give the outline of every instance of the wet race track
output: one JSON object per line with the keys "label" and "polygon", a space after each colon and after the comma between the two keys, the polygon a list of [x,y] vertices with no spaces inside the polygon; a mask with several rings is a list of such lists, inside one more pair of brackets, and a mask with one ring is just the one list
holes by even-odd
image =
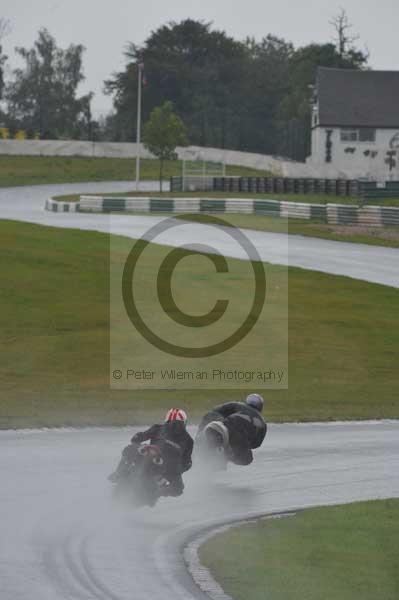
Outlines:
{"label": "wet race track", "polygon": [[182,548],[192,537],[210,525],[254,515],[309,506],[399,496],[399,422],[394,422],[369,423],[272,425],[262,449],[256,452],[255,462],[247,468],[232,467],[212,480],[195,467],[186,476],[186,491],[181,499],[164,498],[153,508],[143,508],[137,511],[121,508],[112,501],[111,486],[105,478],[115,465],[121,449],[130,438],[131,429],[106,429],[0,432],[0,475],[2,483],[0,498],[0,575],[2,600],[41,600],[82,599],[121,600],[141,599],[162,600],[203,598],[187,573],[182,555]]}

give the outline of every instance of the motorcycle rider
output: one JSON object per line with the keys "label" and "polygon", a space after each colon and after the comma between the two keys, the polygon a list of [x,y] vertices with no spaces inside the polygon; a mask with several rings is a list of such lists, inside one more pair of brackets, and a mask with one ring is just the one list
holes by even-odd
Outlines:
{"label": "motorcycle rider", "polygon": [[182,474],[190,469],[192,465],[193,440],[186,428],[187,416],[184,410],[172,407],[167,413],[163,424],[156,424],[145,431],[136,433],[131,439],[131,444],[123,450],[121,460],[115,472],[108,477],[110,481],[115,482],[127,473],[136,456],[138,446],[149,439],[150,444],[158,446],[164,460],[162,496],[180,496],[184,489]]}
{"label": "motorcycle rider", "polygon": [[253,460],[253,454],[252,450],[260,447],[267,433],[267,426],[261,414],[264,406],[264,398],[259,394],[253,393],[247,396],[245,402],[230,402],[217,406],[203,417],[198,432],[199,440],[205,436],[210,445],[217,448],[224,447],[227,459],[237,465],[249,465]]}

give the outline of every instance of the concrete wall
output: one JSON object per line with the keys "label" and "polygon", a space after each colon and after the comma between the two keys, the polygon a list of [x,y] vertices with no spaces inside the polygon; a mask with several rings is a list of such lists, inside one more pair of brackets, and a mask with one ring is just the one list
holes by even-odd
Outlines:
{"label": "concrete wall", "polygon": [[[0,140],[0,155],[62,156],[108,157],[129,158],[135,158],[137,145],[133,143],[122,143],[71,141],[45,140]],[[271,171],[276,175],[298,177],[307,176],[309,168],[303,163],[297,163],[271,156],[212,148],[203,148],[195,146],[177,149],[179,158],[191,160],[198,158],[209,161],[224,162],[229,165],[235,165]],[[141,144],[141,157],[146,158],[154,158],[151,154]]]}
{"label": "concrete wall", "polygon": [[[391,171],[386,163],[387,151],[399,150],[399,131],[392,129],[377,129],[375,142],[365,142],[341,141],[340,128],[328,128],[318,127],[313,130],[312,137],[312,154],[307,163],[309,168],[318,170],[322,177],[342,177],[354,179],[361,178],[367,178],[378,181],[395,180],[399,179],[399,163],[395,168]],[[332,131],[331,140],[332,144],[331,151],[332,163],[326,163],[326,150],[327,128]],[[399,162],[399,151],[395,161]]]}
{"label": "concrete wall", "polygon": [[[39,140],[0,140],[0,155],[19,155],[42,156],[80,156],[87,157],[132,158],[136,157],[136,143],[130,143],[91,142],[81,141],[40,140]],[[141,144],[141,156],[144,158],[152,158],[152,156]]]}
{"label": "concrete wall", "polygon": [[[300,178],[305,177],[338,179],[343,178],[355,179],[361,177],[369,177],[376,180],[399,179],[399,165],[390,175],[389,168],[385,163],[386,152],[389,148],[389,144],[394,135],[399,132],[392,130],[378,130],[376,143],[358,142],[341,142],[339,128],[332,131],[332,163],[325,163],[325,148],[326,130],[317,127],[313,133],[313,153],[305,164],[273,156],[214,148],[204,148],[193,146],[177,149],[179,158],[192,160],[196,158],[209,161],[222,162],[228,165],[235,165],[268,171],[276,176]],[[135,158],[136,154],[136,143],[121,143],[47,140],[0,140],[0,155],[69,156]],[[374,158],[364,156],[364,150],[377,150],[378,155]],[[141,155],[144,159],[153,157],[141,144]],[[354,153],[345,153],[345,148],[357,146]]]}

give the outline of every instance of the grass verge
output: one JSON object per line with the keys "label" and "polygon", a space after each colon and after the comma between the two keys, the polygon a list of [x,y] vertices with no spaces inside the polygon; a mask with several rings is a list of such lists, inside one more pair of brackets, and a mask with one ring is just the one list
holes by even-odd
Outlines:
{"label": "grass verge", "polygon": [[[109,158],[61,157],[18,156],[0,155],[0,187],[41,184],[68,183],[91,181],[115,181],[120,180],[124,181],[135,180],[135,170],[136,166],[135,159]],[[145,180],[159,180],[159,164],[158,160],[144,159],[141,162],[141,178]],[[258,176],[267,176],[267,172],[236,166],[228,166],[227,175]],[[172,176],[182,175],[182,161],[166,161],[164,171],[165,180]]]}
{"label": "grass verge", "polygon": [[227,593],[237,600],[262,600],[266,597],[276,600],[350,600],[357,598],[364,600],[397,600],[399,591],[399,500],[383,500],[330,508],[311,509],[289,518],[262,521],[236,528],[207,542],[200,550],[201,560],[212,572]]}
{"label": "grass verge", "polygon": [[263,231],[278,232],[288,233],[294,235],[301,235],[305,236],[332,240],[383,246],[388,247],[399,247],[399,227],[383,228],[352,225],[334,225],[322,223],[315,220],[293,219],[288,219],[258,215],[252,215],[232,214],[227,216],[231,223],[237,227]]}
{"label": "grass verge", "polygon": [[[215,403],[243,397],[238,390],[178,392],[174,391],[109,391],[109,236],[96,232],[50,228],[24,223],[0,221],[0,258],[2,281],[0,292],[0,339],[1,355],[0,428],[14,427],[142,423],[158,419],[161,411],[174,404],[183,404],[195,419]],[[271,421],[281,421],[378,418],[399,417],[397,357],[399,353],[398,290],[347,278],[292,268],[289,272],[289,357],[290,385],[288,390],[269,391],[267,418]],[[238,277],[236,292],[244,298],[248,295],[247,281]],[[197,281],[207,277],[209,266],[205,260],[203,267],[206,271],[196,273]],[[117,238],[121,248],[131,247],[131,240]],[[153,258],[158,260],[162,247],[152,246]],[[270,266],[269,274],[279,277],[279,267]],[[257,344],[262,344],[262,331],[257,336]]]}

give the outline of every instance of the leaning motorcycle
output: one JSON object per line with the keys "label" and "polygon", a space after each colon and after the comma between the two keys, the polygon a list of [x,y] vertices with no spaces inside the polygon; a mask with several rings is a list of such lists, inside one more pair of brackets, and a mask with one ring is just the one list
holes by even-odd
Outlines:
{"label": "leaning motorcycle", "polygon": [[154,506],[158,500],[164,493],[165,487],[168,487],[168,481],[163,477],[164,461],[161,450],[158,446],[144,443],[138,446],[126,467],[122,476],[116,480],[114,490],[114,497],[118,500],[129,503],[136,507],[145,506]]}

